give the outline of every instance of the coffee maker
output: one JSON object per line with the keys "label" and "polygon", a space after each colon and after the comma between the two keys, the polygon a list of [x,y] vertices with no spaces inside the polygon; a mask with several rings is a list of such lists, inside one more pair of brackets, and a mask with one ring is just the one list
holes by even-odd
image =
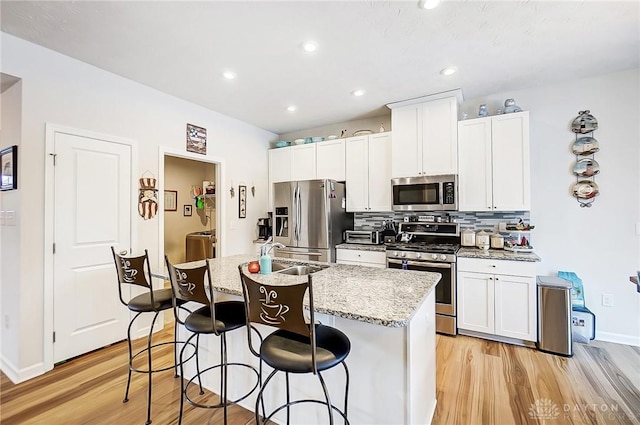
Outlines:
{"label": "coffee maker", "polygon": [[265,218],[259,218],[257,224],[259,233],[258,234],[258,238],[262,240],[266,240],[270,238],[272,235],[271,220],[270,216]]}

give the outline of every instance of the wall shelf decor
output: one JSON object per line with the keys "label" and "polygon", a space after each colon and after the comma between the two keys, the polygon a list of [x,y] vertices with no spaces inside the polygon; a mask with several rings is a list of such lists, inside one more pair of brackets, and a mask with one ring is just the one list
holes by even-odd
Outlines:
{"label": "wall shelf decor", "polygon": [[593,133],[598,127],[598,123],[595,117],[591,115],[589,110],[579,111],[579,114],[572,122],[571,129],[575,134],[575,140],[572,145],[572,151],[576,158],[572,171],[576,177],[576,181],[572,189],[572,193],[579,203],[580,207],[590,207],[599,193],[599,187],[595,181],[595,177],[600,171],[600,166],[594,157],[596,152],[600,149],[598,140],[594,137]]}

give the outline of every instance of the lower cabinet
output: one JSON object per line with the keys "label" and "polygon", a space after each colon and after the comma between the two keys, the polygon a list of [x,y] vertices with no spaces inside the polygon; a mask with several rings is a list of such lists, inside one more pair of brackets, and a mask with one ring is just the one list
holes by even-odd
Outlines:
{"label": "lower cabinet", "polygon": [[457,315],[459,329],[533,342],[537,341],[537,303],[536,294],[535,263],[513,261],[458,258],[457,291],[458,310]]}
{"label": "lower cabinet", "polygon": [[380,268],[386,268],[386,253],[383,251],[370,251],[336,248],[336,264],[344,264],[359,265]]}

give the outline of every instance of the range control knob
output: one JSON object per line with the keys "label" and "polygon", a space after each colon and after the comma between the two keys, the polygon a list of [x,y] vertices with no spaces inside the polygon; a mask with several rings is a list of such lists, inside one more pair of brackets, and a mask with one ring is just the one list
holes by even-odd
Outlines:
{"label": "range control knob", "polygon": [[406,257],[406,252],[403,252],[399,255],[402,257]]}
{"label": "range control knob", "polygon": [[431,257],[432,259],[437,260],[438,256],[437,254],[432,254]]}
{"label": "range control knob", "polygon": [[442,259],[443,261],[447,259],[447,258],[445,254],[441,254],[440,257],[441,261]]}
{"label": "range control knob", "polygon": [[418,260],[419,259],[421,258],[421,253],[416,253],[415,256]]}
{"label": "range control knob", "polygon": [[396,251],[392,252],[392,256],[395,257],[399,256],[398,255],[398,253],[399,252]]}

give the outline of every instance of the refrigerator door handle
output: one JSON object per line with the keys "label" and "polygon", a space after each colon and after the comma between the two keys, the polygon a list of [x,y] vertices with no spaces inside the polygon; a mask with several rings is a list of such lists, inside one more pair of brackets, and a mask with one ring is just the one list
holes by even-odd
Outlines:
{"label": "refrigerator door handle", "polygon": [[294,232],[294,238],[297,242],[299,239],[299,219],[298,215],[299,195],[299,187],[296,185],[294,189],[294,219],[295,225],[293,230]]}
{"label": "refrigerator door handle", "polygon": [[302,209],[301,198],[301,192],[299,186],[298,188],[297,211],[298,216],[297,220],[298,234],[298,241],[300,240],[301,232],[302,231],[301,224]]}

